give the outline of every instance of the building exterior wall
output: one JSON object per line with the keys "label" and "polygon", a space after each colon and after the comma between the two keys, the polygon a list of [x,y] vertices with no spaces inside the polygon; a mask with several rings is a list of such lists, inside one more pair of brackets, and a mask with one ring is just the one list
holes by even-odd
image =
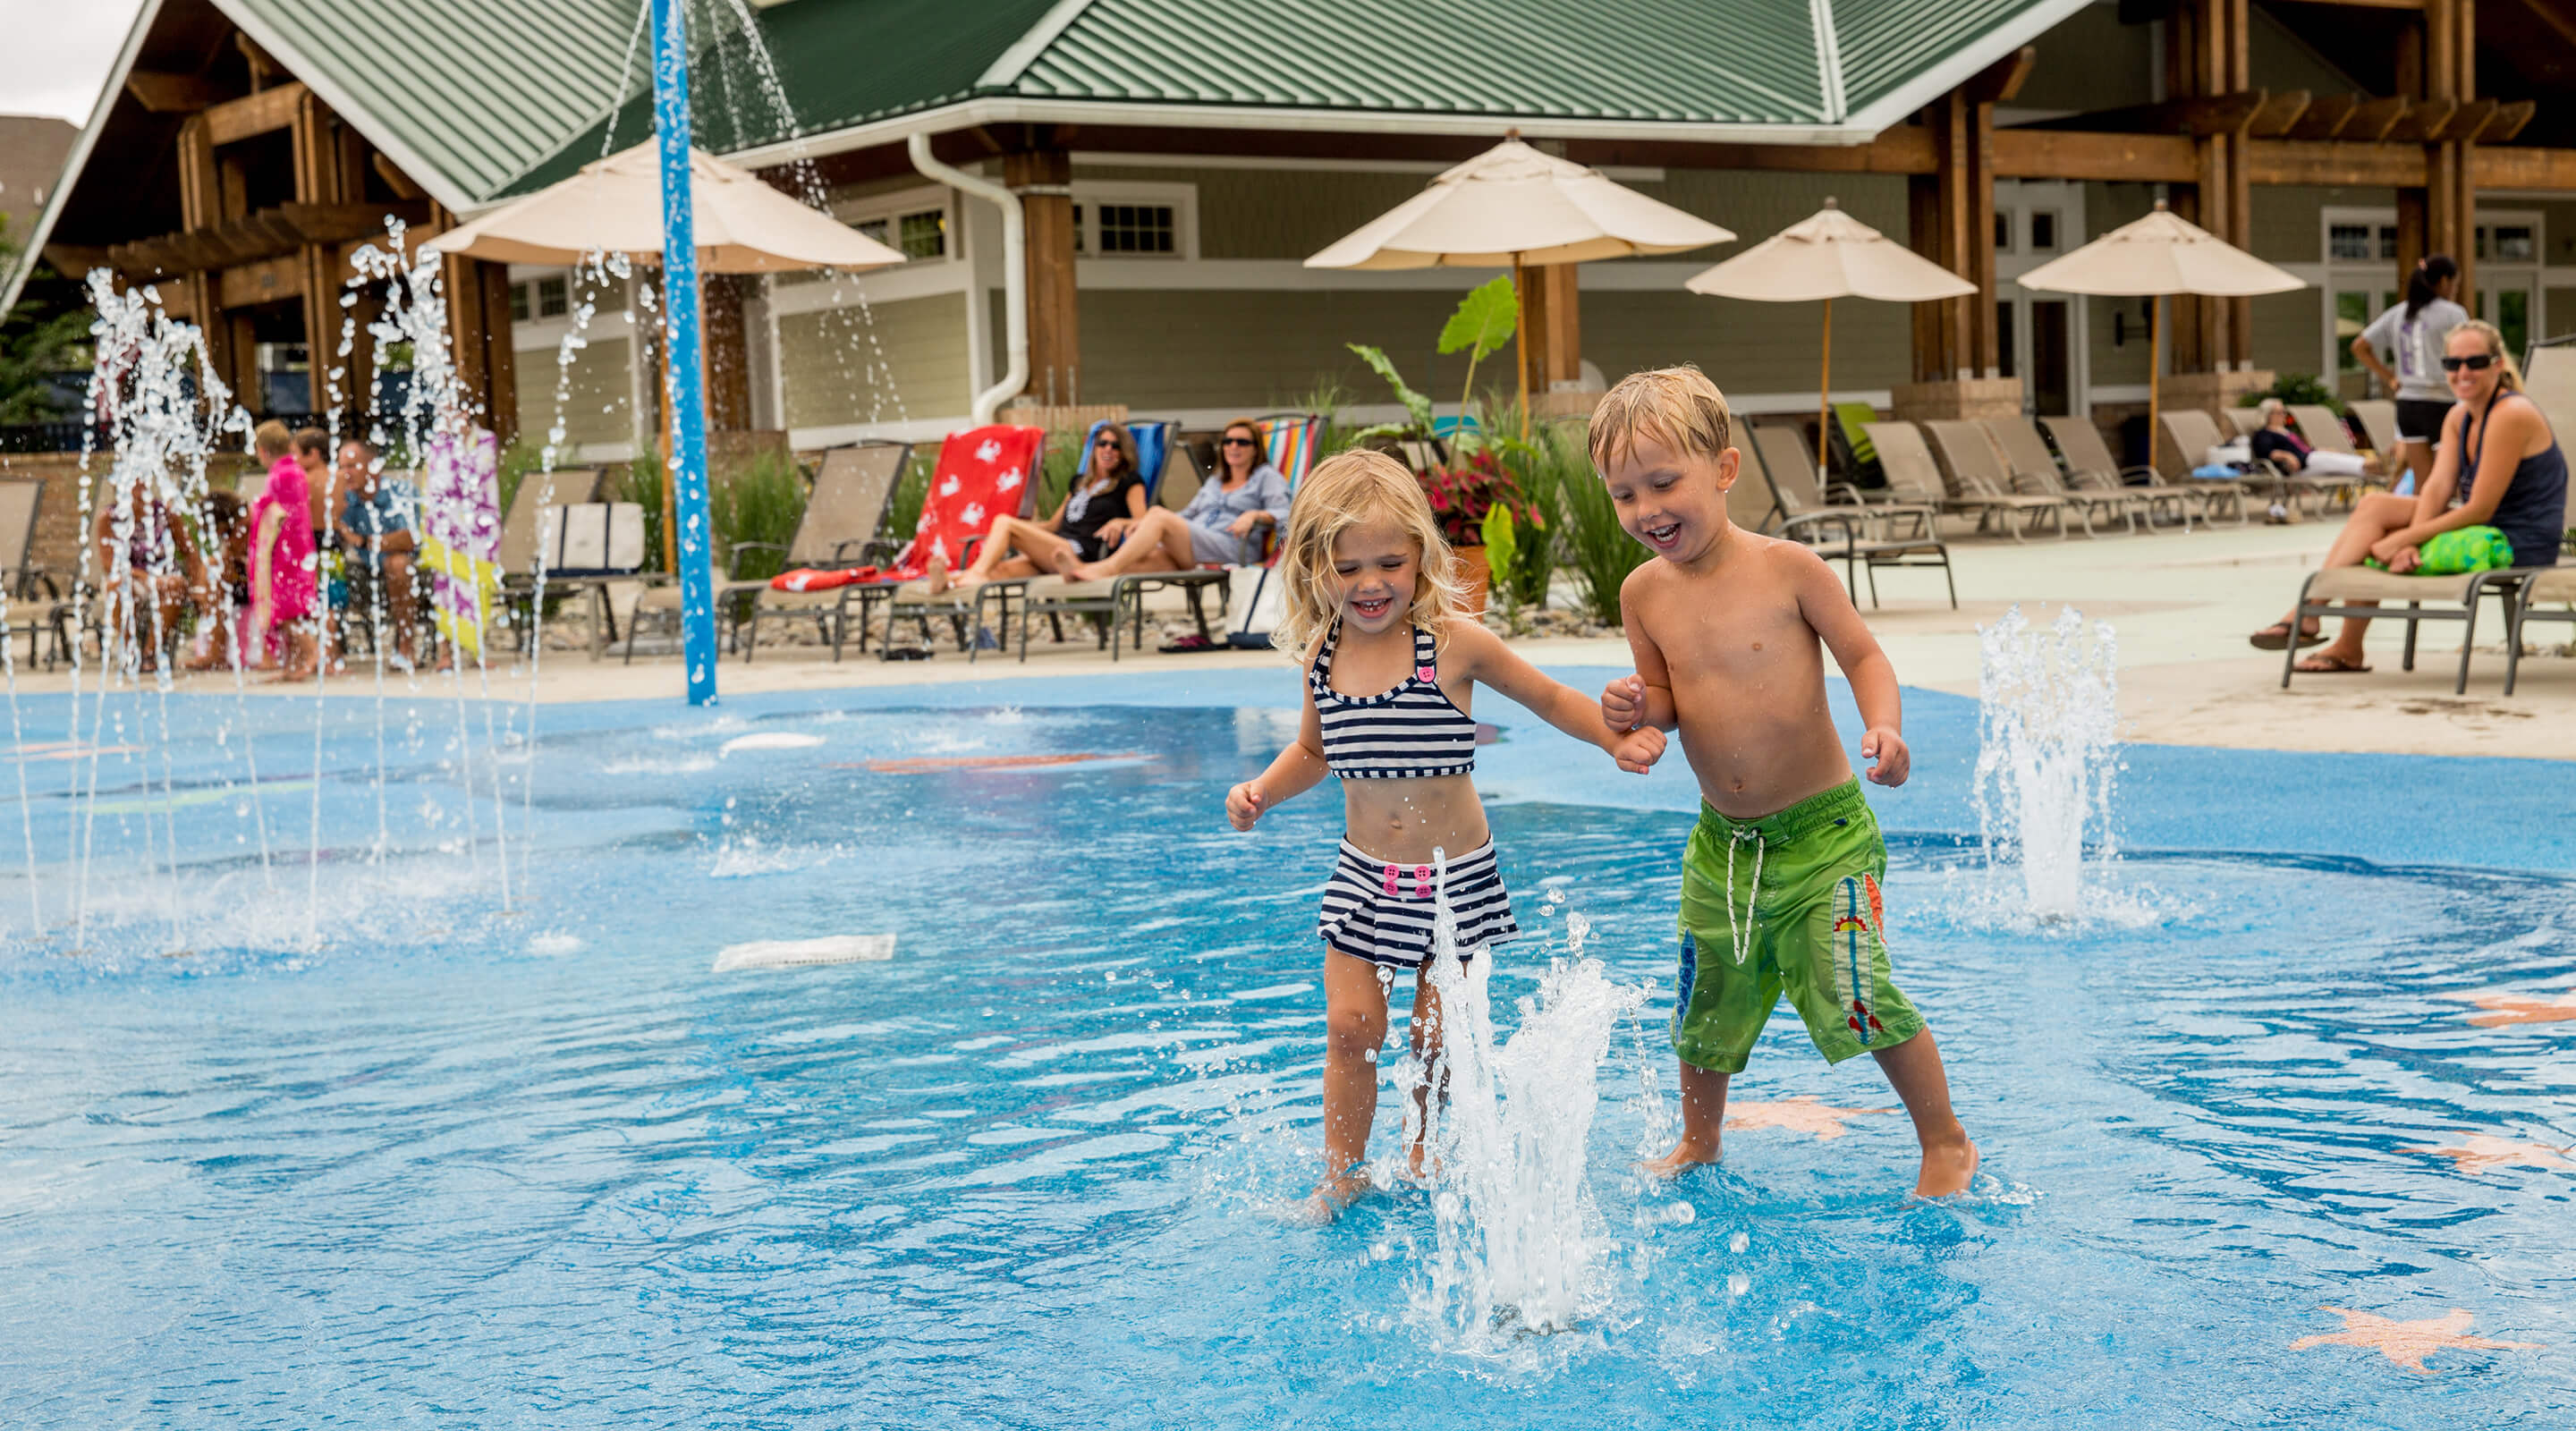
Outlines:
{"label": "building exterior wall", "polygon": [[950,293],[781,316],[777,321],[784,414],[789,430],[825,428],[965,413],[970,398],[963,294]]}
{"label": "building exterior wall", "polygon": [[626,444],[639,437],[634,397],[634,344],[629,337],[594,337],[572,355],[567,382],[559,383],[558,350],[552,347],[523,349],[518,352],[517,415],[519,432],[528,440],[543,443],[558,420],[557,395],[559,386],[565,391],[560,416],[568,447]]}

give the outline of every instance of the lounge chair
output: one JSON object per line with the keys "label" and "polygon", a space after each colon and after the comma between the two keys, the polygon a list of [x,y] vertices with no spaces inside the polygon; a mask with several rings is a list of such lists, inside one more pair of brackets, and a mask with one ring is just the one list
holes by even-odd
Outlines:
{"label": "lounge chair", "polygon": [[2260,408],[2238,406],[2222,409],[2230,431],[2237,437],[2249,437],[2265,425]]}
{"label": "lounge chair", "polygon": [[[502,572],[501,606],[517,639],[532,641],[539,622],[535,611],[537,564],[546,507],[583,504],[596,500],[601,482],[600,468],[574,468],[528,473],[522,476],[504,516],[496,560]],[[604,579],[548,577],[545,585],[550,596],[580,593],[591,609],[593,653],[597,655],[603,620],[611,624],[609,639],[613,639],[613,614],[607,611]],[[385,476],[403,476],[417,482],[413,474],[389,473]]]}
{"label": "lounge chair", "polygon": [[[2539,570],[2522,586],[2510,616],[2507,665],[2503,694],[2510,697],[2516,690],[2525,623],[2535,619],[2576,623],[2576,566],[2563,564]],[[2541,609],[2546,605],[2557,609]]]}
{"label": "lounge chair", "polygon": [[2098,514],[2125,521],[2132,535],[2139,530],[2141,515],[2151,516],[2152,500],[2142,492],[2113,485],[2106,487],[2073,485],[2062,475],[2055,456],[2030,418],[1988,419],[1984,425],[2009,471],[2014,490],[2061,497],[2080,512],[2090,535],[2093,517]]}
{"label": "lounge chair", "polygon": [[[911,460],[912,443],[874,440],[828,450],[813,481],[805,511],[788,544],[738,542],[731,545],[727,566],[738,574],[745,552],[765,550],[779,553],[783,569],[844,570],[890,558],[898,544],[880,534],[896,489]],[[859,637],[864,651],[871,604],[889,594],[886,588],[856,584],[809,591],[780,590],[764,580],[735,578],[722,587],[719,605],[733,610],[737,646],[746,662],[753,658],[762,619],[811,617],[831,647],[834,661],[841,659],[852,601],[859,605]]]}
{"label": "lounge chair", "polygon": [[2349,411],[2360,424],[2371,449],[2381,457],[2384,473],[2393,480],[2402,445],[2398,439],[2395,402],[2384,399],[2372,400],[2356,400],[2347,404]]}
{"label": "lounge chair", "polygon": [[2210,449],[2228,444],[2211,413],[2198,409],[2176,409],[2161,413],[2161,439],[2157,445],[2157,472],[2165,481],[2198,490],[2215,487],[2232,489],[2241,497],[2266,497],[2287,504],[2300,490],[2291,477],[2269,462],[2255,462],[2253,473],[2227,478],[2202,478],[2192,475],[2195,469],[2205,465]]}
{"label": "lounge chair", "polygon": [[[1780,536],[1806,544],[1828,561],[1842,560],[1852,600],[1858,601],[1858,568],[1867,568],[1873,608],[1880,604],[1874,577],[1881,567],[1938,567],[1943,570],[1953,610],[1958,606],[1947,545],[1939,539],[1936,508],[1914,505],[1828,503],[1820,499],[1812,453],[1795,427],[1755,424],[1744,470],[1729,495],[1729,517],[1743,526],[1738,513],[1751,513],[1757,531],[1776,514]],[[1741,495],[1758,477],[1768,501]]]}
{"label": "lounge chair", "polygon": [[[2363,456],[2352,442],[2350,432],[2341,418],[2324,405],[2290,405],[2288,411],[2299,431],[2314,449],[2358,457]],[[2319,492],[2322,497],[2340,497],[2344,506],[2350,506],[2371,479],[2345,476],[2313,476],[2303,473],[2297,475],[2302,486]]]}
{"label": "lounge chair", "polygon": [[40,480],[0,482],[0,586],[12,599],[33,600],[40,584],[56,595],[60,589],[52,570],[33,561],[35,529],[47,482]]}
{"label": "lounge chair", "polygon": [[[1840,446],[1845,460],[1845,481],[1858,491],[1883,493],[1886,480],[1873,442],[1866,425],[1876,420],[1876,411],[1870,404],[1858,401],[1845,401],[1832,404],[1835,441],[1828,444]],[[1874,489],[1862,484],[1875,475],[1881,484]],[[1881,497],[1871,500],[1893,500]]]}
{"label": "lounge chair", "polygon": [[[2000,461],[1981,423],[1948,419],[1917,424],[1898,422],[1870,424],[1870,431],[1891,486],[1901,491],[1922,492],[1929,483],[1943,484],[1942,509],[1976,517],[1979,532],[1996,528],[2022,541],[2044,521],[2052,526],[2058,538],[2065,539],[2068,504],[2060,499],[2011,493],[2001,473]],[[1944,461],[1933,461],[1936,448]],[[1923,445],[1927,435],[1934,447]]]}
{"label": "lounge chair", "polygon": [[[1019,625],[1019,657],[1025,662],[1032,625],[1044,616],[1057,642],[1064,640],[1062,619],[1069,615],[1091,619],[1103,646],[1117,659],[1117,627],[1132,616],[1137,646],[1141,649],[1143,596],[1161,589],[1185,590],[1203,635],[1213,638],[1203,607],[1207,587],[1217,587],[1221,598],[1226,575],[1222,569],[1199,569],[1181,572],[1136,573],[1096,581],[1076,582],[1057,577],[1031,578],[1023,588],[1025,599]],[[1146,474],[1148,503],[1158,500],[1179,425],[1164,420],[1127,423],[1137,447],[1139,468]],[[1095,423],[1083,439],[1085,453],[1105,423]]]}
{"label": "lounge chair", "polygon": [[[2518,639],[2520,620],[2516,614],[2524,585],[2535,573],[2529,569],[2442,576],[2394,575],[2374,568],[2357,566],[2322,569],[2307,577],[2290,620],[2294,632],[2310,619],[2330,616],[2402,621],[2406,626],[2401,669],[2413,670],[2419,624],[2427,620],[2462,621],[2464,628],[2455,694],[2465,694],[2474,642],[2475,623],[2482,600],[2490,595],[2502,600],[2509,631]],[[2288,689],[2302,650],[2292,639],[2285,650],[2282,687]],[[2381,603],[2405,602],[2403,611],[2391,611]],[[2508,658],[2508,691],[2514,665]]]}
{"label": "lounge chair", "polygon": [[2121,466],[2111,455],[2099,428],[2088,418],[2080,416],[2053,416],[2040,419],[2064,461],[2071,485],[2090,490],[2121,490],[2148,497],[2151,519],[2155,511],[2170,511],[2180,520],[2186,532],[2195,513],[2206,522],[2218,506],[2232,510],[2240,524],[2247,520],[2244,488],[2235,484],[2206,483],[2187,487],[2168,482],[2151,466]]}
{"label": "lounge chair", "polygon": [[[921,571],[935,554],[947,562],[953,573],[968,566],[996,517],[1006,512],[1027,518],[1034,504],[1045,430],[1034,426],[994,425],[951,434],[944,440],[914,535],[891,561],[898,571]],[[916,620],[926,643],[933,619],[946,618],[971,662],[980,644],[976,636],[988,627],[998,633],[1008,621],[1011,600],[1027,586],[1026,580],[992,581],[932,594],[923,579],[870,583],[891,588],[883,599],[887,656],[897,620]],[[999,607],[994,621],[986,623],[983,610],[988,600]]]}

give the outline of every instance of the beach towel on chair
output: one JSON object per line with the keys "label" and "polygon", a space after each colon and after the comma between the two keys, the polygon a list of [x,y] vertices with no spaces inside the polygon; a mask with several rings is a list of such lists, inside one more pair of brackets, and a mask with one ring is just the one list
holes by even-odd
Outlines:
{"label": "beach towel on chair", "polygon": [[430,440],[421,492],[421,569],[431,577],[433,611],[438,630],[462,656],[479,657],[492,593],[498,586],[497,558],[502,522],[498,498],[498,444],[493,432],[477,428],[460,439],[443,434]]}
{"label": "beach towel on chair", "polygon": [[1044,430],[1033,426],[992,425],[954,434],[945,438],[913,537],[895,558],[887,575],[897,579],[917,579],[926,572],[934,555],[953,569],[965,566],[972,558],[972,543],[987,534],[996,515],[1028,515]]}

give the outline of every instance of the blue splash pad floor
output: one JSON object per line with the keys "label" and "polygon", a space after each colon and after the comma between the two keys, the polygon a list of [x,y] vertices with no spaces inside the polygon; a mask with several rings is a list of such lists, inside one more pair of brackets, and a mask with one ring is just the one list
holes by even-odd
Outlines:
{"label": "blue splash pad floor", "polygon": [[[1857,1114],[1843,1139],[1739,1130],[1724,1166],[1657,1189],[1625,1174],[1671,1081],[1655,1005],[1616,1038],[1591,1145],[1600,1306],[1572,1333],[1463,1341],[1421,1309],[1422,1193],[1383,1195],[1326,1231],[1280,1226],[1263,1210],[1307,1185],[1315,1157],[1320,994],[1310,921],[1338,811],[1310,797],[1245,839],[1222,829],[1217,799],[1277,747],[1294,681],[1259,671],[751,699],[699,714],[657,704],[544,709],[538,762],[478,763],[448,707],[394,708],[379,858],[373,715],[353,702],[314,730],[262,727],[253,800],[226,705],[180,703],[158,839],[179,849],[175,898],[140,874],[153,798],[103,779],[86,950],[17,927],[0,956],[0,1424],[1327,1426],[1551,1424],[1814,1426],[2563,1425],[2576,1401],[2576,1170],[2539,1161],[2467,1171],[2431,1149],[2470,1137],[2576,1144],[2576,1023],[2471,1026],[2475,993],[2548,997],[2576,982],[2566,765],[2132,748],[2122,786],[2124,918],[2041,932],[2003,915],[1968,840],[1972,705],[1910,692],[1916,781],[1873,796],[1890,831],[1899,977],[1933,1017],[1991,1177],[1962,1203],[1915,1204],[1903,1119]],[[1488,699],[1504,737],[1479,767],[1530,940],[1497,963],[1499,1019],[1582,913],[1615,978],[1669,983],[1676,852],[1693,798],[1679,765],[1639,781]],[[2422,1379],[2362,1347],[2290,1345],[2343,1327],[2327,1304],[2404,1320],[2469,1312],[2472,1333],[2541,1349],[2435,1351]],[[1865,1063],[1826,1071],[1787,1017],[1776,1018],[1738,1097],[1894,1106]],[[881,930],[900,935],[892,964],[713,976],[721,943]],[[37,761],[27,807],[55,899],[71,762]],[[522,872],[515,913],[496,913],[488,778],[497,769]],[[272,816],[269,873],[239,842],[254,810]],[[322,947],[301,947],[308,880],[327,900]],[[61,713],[28,703],[28,739],[56,738]]]}

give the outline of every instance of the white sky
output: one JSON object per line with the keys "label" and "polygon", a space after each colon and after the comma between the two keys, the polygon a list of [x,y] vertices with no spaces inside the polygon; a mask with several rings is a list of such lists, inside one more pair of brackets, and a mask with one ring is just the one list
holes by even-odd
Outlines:
{"label": "white sky", "polygon": [[0,47],[0,113],[49,114],[85,124],[109,68],[141,5],[141,0],[0,0],[0,34],[8,38]]}

